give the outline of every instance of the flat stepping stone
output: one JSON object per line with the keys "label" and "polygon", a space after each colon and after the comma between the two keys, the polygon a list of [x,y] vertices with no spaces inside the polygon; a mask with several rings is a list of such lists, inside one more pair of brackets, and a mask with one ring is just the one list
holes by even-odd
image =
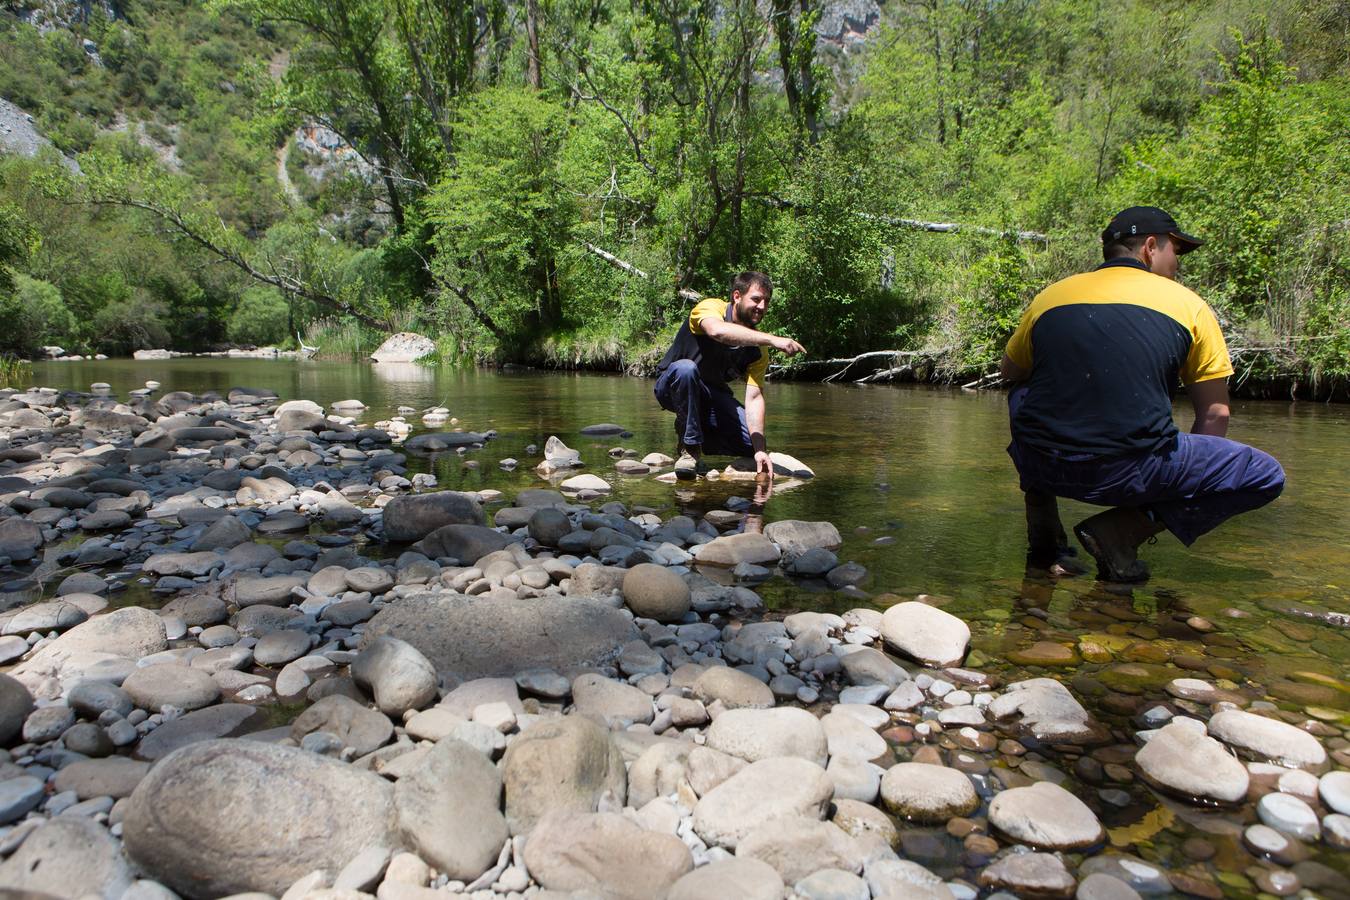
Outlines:
{"label": "flat stepping stone", "polygon": [[296,513],[282,513],[265,518],[256,528],[257,532],[264,534],[277,534],[307,531],[311,523],[309,517]]}

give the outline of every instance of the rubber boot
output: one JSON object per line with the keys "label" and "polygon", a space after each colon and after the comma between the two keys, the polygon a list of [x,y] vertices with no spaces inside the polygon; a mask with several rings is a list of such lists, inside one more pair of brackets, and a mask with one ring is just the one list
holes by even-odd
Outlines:
{"label": "rubber boot", "polygon": [[1098,564],[1098,575],[1100,579],[1128,583],[1147,581],[1150,574],[1148,568],[1138,557],[1138,548],[1147,540],[1163,530],[1164,526],[1150,519],[1142,510],[1132,507],[1118,507],[1093,516],[1075,526],[1074,532],[1083,546]]}

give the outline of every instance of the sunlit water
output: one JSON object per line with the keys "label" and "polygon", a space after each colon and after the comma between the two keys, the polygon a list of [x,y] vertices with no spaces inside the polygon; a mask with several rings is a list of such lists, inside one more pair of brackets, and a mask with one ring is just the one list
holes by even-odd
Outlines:
{"label": "sunlit water", "polygon": [[[1305,710],[1342,730],[1350,723],[1350,628],[1271,611],[1292,601],[1316,609],[1350,612],[1350,407],[1264,401],[1235,403],[1230,436],[1271,452],[1287,469],[1288,487],[1275,504],[1232,520],[1187,550],[1166,535],[1143,553],[1156,575],[1135,590],[1110,589],[1086,577],[1053,581],[1025,573],[1022,503],[1006,448],[1007,422],[1003,394],[937,389],[784,383],[767,388],[769,444],[812,465],[818,477],[770,498],[765,519],[823,519],[835,522],[845,539],[838,556],[864,564],[871,574],[864,587],[871,595],[928,593],[945,599],[946,609],[972,623],[976,663],[1009,679],[1047,671],[1013,665],[1006,655],[1044,639],[1072,646],[1089,633],[1142,642],[1109,661],[1056,670],[1101,717],[1119,728],[1129,727],[1121,697],[1156,697],[1168,679],[1184,676],[1255,681],[1285,709]],[[615,499],[670,513],[701,513],[753,492],[750,484],[721,482],[690,488],[617,475],[607,451],[614,446],[673,452],[672,416],[657,408],[647,379],[561,373],[497,373],[359,363],[183,359],[36,364],[34,384],[82,390],[101,380],[121,396],[152,378],[169,390],[225,392],[236,385],[274,389],[284,399],[307,398],[323,404],[356,397],[370,406],[365,422],[390,417],[397,407],[447,406],[464,430],[498,432],[484,450],[411,462],[413,469],[431,467],[445,488],[514,490],[543,485],[525,448],[556,435],[581,452],[588,469],[613,483]],[[841,611],[860,604],[856,599],[776,579],[759,588],[775,608]],[[1174,820],[1155,841],[1128,842],[1138,854],[1145,845],[1159,861],[1181,866],[1175,847],[1181,836],[1223,828]],[[1120,811],[1101,810],[1109,827],[1137,824],[1156,803],[1139,791],[1138,802]],[[630,438],[585,438],[581,427],[614,422],[633,432]],[[1219,629],[1202,639],[1179,624],[1193,614],[1209,618]],[[1067,528],[1095,509],[1066,501],[1060,505]],[[1314,858],[1343,869],[1342,854],[1319,852]],[[504,472],[496,463],[507,456],[521,460],[516,472]],[[1234,879],[1224,888],[1238,897],[1249,892]],[[954,849],[938,839],[939,857]],[[1236,851],[1231,833],[1220,847]],[[1155,819],[1161,828],[1176,812]]]}

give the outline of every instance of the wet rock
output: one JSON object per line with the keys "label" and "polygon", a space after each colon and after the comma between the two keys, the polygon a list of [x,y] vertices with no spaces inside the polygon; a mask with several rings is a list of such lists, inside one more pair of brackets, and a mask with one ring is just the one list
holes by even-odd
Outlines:
{"label": "wet rock", "polygon": [[1098,743],[1109,739],[1109,733],[1089,715],[1085,709],[1062,683],[1050,678],[1036,678],[1010,684],[988,705],[988,714],[996,720],[1016,719],[1017,729],[1041,741],[1071,743]]}
{"label": "wet rock", "polygon": [[678,622],[690,611],[690,588],[681,577],[662,566],[644,562],[627,570],[622,582],[622,592],[626,603],[635,615],[663,622]]}
{"label": "wet rock", "polygon": [[765,526],[764,533],[767,538],[780,546],[783,552],[799,555],[813,549],[836,550],[842,545],[842,539],[837,528],[830,522],[822,521],[782,520]]}
{"label": "wet rock", "polygon": [[1247,793],[1249,778],[1246,768],[1229,754],[1221,743],[1205,735],[1203,731],[1181,722],[1174,722],[1159,730],[1135,756],[1135,761],[1141,772],[1151,782],[1186,798],[1201,798],[1229,803],[1239,802]]}
{"label": "wet rock", "polygon": [[782,707],[771,709],[733,709],[720,714],[709,727],[706,736],[706,747],[753,762],[779,757],[797,757],[823,766],[827,758],[827,738],[819,720],[806,710],[794,707]]}
{"label": "wet rock", "polygon": [[472,881],[492,866],[508,836],[506,821],[499,809],[502,793],[502,779],[488,758],[463,742],[449,739],[437,743],[415,769],[396,782],[394,796],[400,832],[419,856],[453,879]]}
{"label": "wet rock", "polygon": [[821,821],[833,791],[833,785],[823,769],[814,763],[791,757],[778,757],[752,763],[733,775],[703,796],[694,809],[693,829],[705,842],[735,849],[740,840],[766,821],[783,816],[798,816]]}
{"label": "wet rock", "polygon": [[371,694],[380,710],[389,716],[402,716],[407,710],[422,709],[437,698],[437,675],[435,669],[422,653],[406,642],[389,636],[381,636],[367,643],[351,665],[351,676],[356,683]]}
{"label": "wet rock", "polygon": [[894,688],[905,682],[909,677],[907,672],[880,651],[865,646],[841,658],[841,664],[852,685],[884,685],[889,688]]}
{"label": "wet rock", "polygon": [[476,495],[453,491],[438,491],[433,493],[414,495],[405,494],[396,496],[383,508],[383,527],[386,540],[397,542],[411,542],[421,540],[440,528],[449,525],[485,525],[485,516]]}
{"label": "wet rock", "polygon": [[881,628],[883,638],[890,647],[907,656],[935,667],[958,666],[964,658],[970,639],[969,627],[959,619],[939,609],[917,601],[895,604],[883,613]]}
{"label": "wet rock", "polygon": [[1140,900],[1140,894],[1123,881],[1103,873],[1093,873],[1088,875],[1079,882],[1075,895],[1075,900]]}
{"label": "wet rock", "polygon": [[564,511],[555,507],[543,507],[532,510],[528,522],[528,532],[531,537],[543,546],[556,547],[561,539],[572,531],[572,522]]}
{"label": "wet rock", "polygon": [[1207,726],[1211,735],[1242,752],[1285,766],[1320,771],[1328,764],[1325,750],[1315,737],[1289,724],[1240,710],[1224,710],[1212,716]]}
{"label": "wet rock", "polygon": [[476,444],[482,444],[487,440],[487,436],[479,433],[465,432],[437,432],[417,435],[407,440],[404,445],[405,449],[419,453],[434,453],[460,447],[469,447]]}
{"label": "wet rock", "polygon": [[865,846],[831,823],[813,818],[784,816],[768,821],[754,828],[739,841],[736,847],[737,858],[759,859],[770,864],[787,883],[795,883],[820,870],[837,870],[849,874],[861,872],[866,856]]}
{"label": "wet rock", "polygon": [[1317,815],[1307,803],[1294,796],[1277,792],[1263,796],[1257,804],[1257,813],[1263,823],[1283,833],[1291,835],[1302,841],[1315,841],[1320,837],[1321,829]]}
{"label": "wet rock", "polygon": [[1049,782],[1037,782],[1029,786],[1005,790],[994,797],[990,804],[988,815],[990,824],[1013,839],[1039,849],[1065,850],[1089,847],[1099,843],[1105,835],[1105,831],[1094,813],[1078,798],[1063,788]]}
{"label": "wet rock", "polygon": [[495,551],[504,549],[519,540],[482,526],[465,524],[443,526],[425,536],[416,547],[429,558],[436,559],[447,557],[466,563],[473,562]]}
{"label": "wet rock", "polygon": [[235,516],[225,516],[210,525],[190,546],[191,551],[200,552],[231,549],[251,540],[252,533],[249,527]]}
{"label": "wet rock", "polygon": [[300,877],[317,869],[337,872],[368,846],[396,846],[393,788],[377,776],[302,750],[248,741],[221,740],[194,744],[167,757],[141,782],[129,802],[123,824],[126,851],[155,878],[184,896],[199,897],[258,891],[280,896]]}
{"label": "wet rock", "polygon": [[512,741],[501,764],[505,791],[505,814],[511,834],[528,834],[542,817],[553,811],[595,813],[606,793],[621,806],[626,797],[627,778],[622,756],[607,732],[588,719],[577,715],[560,719],[542,722],[525,730]]}
{"label": "wet rock", "polygon": [[1350,815],[1350,772],[1339,770],[1324,774],[1319,781],[1318,791],[1322,802],[1330,809],[1337,813]]}
{"label": "wet rock", "polygon": [[0,520],[0,555],[21,562],[33,559],[37,551],[45,542],[42,530],[39,526],[22,518],[14,516]]}
{"label": "wet rock", "polygon": [[602,478],[591,474],[582,474],[568,478],[561,483],[560,487],[563,491],[574,492],[580,492],[587,491],[597,493],[607,493],[612,490],[612,486]]}
{"label": "wet rock", "polygon": [[512,676],[519,672],[542,667],[558,669],[603,664],[615,658],[623,644],[640,637],[627,614],[600,601],[581,597],[569,598],[566,603],[542,603],[532,600],[495,600],[489,604],[462,595],[416,594],[385,607],[367,624],[365,642],[385,634],[405,640],[419,650],[439,672],[453,672],[461,677]]}
{"label": "wet rock", "polygon": [[785,888],[781,876],[769,865],[759,860],[733,857],[695,868],[674,884],[666,896],[668,900],[781,900]]}
{"label": "wet rock", "polygon": [[749,532],[718,537],[695,548],[695,558],[699,564],[733,568],[743,563],[754,565],[772,565],[777,563],[780,557],[779,550],[767,536]]}
{"label": "wet rock", "polygon": [[585,813],[555,811],[540,821],[525,846],[525,861],[532,876],[548,890],[594,892],[603,896],[626,900],[662,896],[684,875],[693,868],[693,860],[687,847],[674,835],[646,831],[623,816],[612,813]]}
{"label": "wet rock", "polygon": [[988,867],[980,874],[979,883],[985,887],[1010,890],[1020,897],[1051,898],[1073,898],[1076,884],[1075,880],[1058,857],[1047,853],[1009,854]]}
{"label": "wet rock", "polygon": [[359,756],[367,754],[389,742],[393,735],[393,725],[385,715],[378,711],[370,709],[346,696],[335,694],[323,698],[300,714],[291,725],[290,735],[297,743],[310,733],[322,731],[335,735],[343,746],[349,747]]}
{"label": "wet rock", "polygon": [[919,824],[941,824],[954,817],[968,815],[978,808],[980,801],[968,776],[958,770],[924,763],[910,762],[897,764],[886,770],[881,782],[881,797],[887,808],[901,818]]}
{"label": "wet rock", "polygon": [[121,898],[132,883],[132,874],[119,844],[104,827],[88,818],[77,816],[61,816],[45,822],[28,835],[10,858],[0,865],[0,883],[13,895],[31,897],[86,897]]}

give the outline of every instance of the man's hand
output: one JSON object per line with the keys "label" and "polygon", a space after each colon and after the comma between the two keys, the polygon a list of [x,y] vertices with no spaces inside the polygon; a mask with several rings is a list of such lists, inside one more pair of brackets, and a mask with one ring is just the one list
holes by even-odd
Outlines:
{"label": "man's hand", "polygon": [[756,467],[756,478],[767,477],[771,482],[774,477],[773,465],[768,451],[757,451],[754,456]]}
{"label": "man's hand", "polygon": [[805,347],[795,340],[787,337],[777,336],[769,336],[772,338],[771,345],[779,351],[789,356],[806,353]]}

